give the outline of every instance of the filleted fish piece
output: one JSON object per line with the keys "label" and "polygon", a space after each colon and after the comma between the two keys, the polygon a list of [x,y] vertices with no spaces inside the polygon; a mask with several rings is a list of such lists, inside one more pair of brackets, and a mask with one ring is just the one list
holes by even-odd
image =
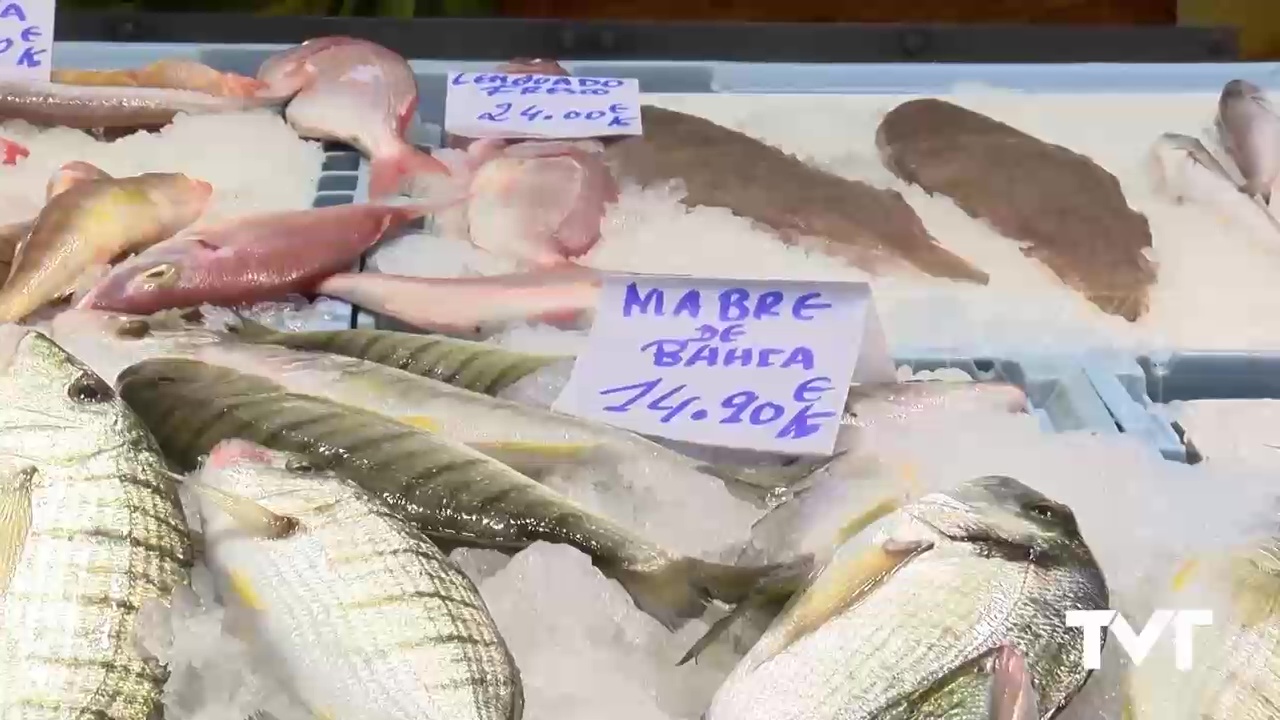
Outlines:
{"label": "filleted fish piece", "polygon": [[241,440],[227,440],[214,447],[194,484],[205,532],[205,556],[224,594],[250,613],[253,639],[283,664],[283,674],[315,717],[367,720],[520,720],[523,704],[519,673],[474,583],[421,533],[400,519],[385,504],[342,477],[313,467],[303,456],[279,452]]}
{"label": "filleted fish piece", "polygon": [[187,525],[179,504],[175,481],[150,434],[109,385],[42,334],[12,325],[0,327],[0,540],[0,716],[7,720],[75,720],[86,718],[149,720],[158,717],[165,675],[158,666],[138,655],[133,628],[141,606],[150,601],[167,602],[174,588],[185,581],[192,557]]}
{"label": "filleted fish piece", "polygon": [[1106,582],[1069,509],[1009,477],[982,477],[947,492],[927,495],[851,537],[807,589],[795,597],[722,685],[705,717],[709,720],[884,720],[888,719],[1029,720],[1054,717],[1076,695],[1090,674],[1081,662],[1083,643],[1082,629],[1066,626],[1067,611],[1107,609],[1109,600]]}

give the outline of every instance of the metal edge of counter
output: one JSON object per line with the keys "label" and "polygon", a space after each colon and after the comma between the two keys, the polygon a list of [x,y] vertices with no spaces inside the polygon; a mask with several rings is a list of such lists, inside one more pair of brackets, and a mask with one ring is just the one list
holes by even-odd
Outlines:
{"label": "metal edge of counter", "polygon": [[1238,33],[1234,28],[1157,26],[1114,27],[985,25],[948,26],[944,25],[565,21],[538,19],[429,19],[333,18],[314,16],[262,16],[208,13],[154,13],[58,10],[55,29],[57,39],[67,41],[264,44],[298,42],[321,35],[350,34],[376,41],[408,57],[499,60],[517,56],[610,59],[706,60],[759,62],[1222,62],[1238,58]]}

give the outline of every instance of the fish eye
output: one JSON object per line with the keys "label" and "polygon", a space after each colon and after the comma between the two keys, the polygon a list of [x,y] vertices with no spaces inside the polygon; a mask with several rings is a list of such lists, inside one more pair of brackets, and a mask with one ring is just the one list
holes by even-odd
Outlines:
{"label": "fish eye", "polygon": [[148,270],[140,275],[140,279],[153,284],[170,284],[176,277],[176,268],[173,264],[165,263],[156,266]]}
{"label": "fish eye", "polygon": [[72,381],[68,389],[68,396],[76,402],[88,404],[105,402],[114,398],[114,391],[106,382],[94,374],[86,371]]}
{"label": "fish eye", "polygon": [[1050,502],[1041,501],[1028,506],[1027,511],[1033,515],[1044,520],[1058,522],[1063,522],[1070,519],[1070,513],[1062,507]]}
{"label": "fish eye", "polygon": [[159,385],[165,385],[175,383],[177,379],[171,376],[163,375],[161,376],[157,376],[154,380],[155,383]]}
{"label": "fish eye", "polygon": [[286,461],[285,467],[288,471],[301,474],[310,474],[316,472],[317,468],[308,460],[301,458],[291,458]]}
{"label": "fish eye", "polygon": [[123,322],[116,330],[116,336],[128,339],[141,339],[147,337],[152,331],[151,325],[147,320],[136,319]]}

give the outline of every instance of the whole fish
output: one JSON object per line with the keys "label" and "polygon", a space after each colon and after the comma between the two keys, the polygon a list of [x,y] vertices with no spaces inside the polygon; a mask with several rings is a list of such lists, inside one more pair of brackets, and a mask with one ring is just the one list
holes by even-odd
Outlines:
{"label": "whole fish", "polygon": [[300,87],[299,91],[286,107],[286,119],[302,137],[339,141],[353,146],[370,159],[370,198],[376,200],[400,193],[408,177],[416,175],[442,175],[447,173],[445,165],[404,140],[418,106],[418,89],[413,71],[401,56],[375,43],[351,38],[320,38],[267,60],[259,70],[259,79],[274,87]]}
{"label": "whole fish", "polygon": [[387,505],[348,480],[310,466],[304,456],[274,451],[242,440],[226,440],[213,448],[201,472],[196,492],[205,531],[205,558],[225,596],[235,598],[250,612],[254,640],[276,657],[297,695],[316,717],[363,719],[482,720],[520,720],[524,700],[517,668],[474,583],[421,533],[395,516]]}
{"label": "whole fish", "polygon": [[260,442],[275,449],[306,454],[310,460],[333,469],[389,503],[434,541],[515,551],[539,540],[570,545],[593,557],[601,571],[623,584],[639,607],[672,628],[682,619],[700,615],[710,598],[732,603],[746,595],[762,574],[774,568],[741,568],[674,556],[607,519],[600,517],[477,450],[386,416],[323,399],[289,392],[270,380],[191,360],[158,359],[139,362],[119,374],[121,396],[147,421],[170,459],[189,468],[221,440],[238,437]]}
{"label": "whole fish", "polygon": [[1269,206],[1273,185],[1280,171],[1280,118],[1260,88],[1247,81],[1237,79],[1226,83],[1220,96],[1216,124],[1223,145],[1238,167],[1245,180],[1245,190],[1251,195],[1258,197],[1264,205]]}
{"label": "whole fish", "polygon": [[0,116],[9,119],[19,119],[41,126],[60,126],[84,129],[156,128],[166,126],[178,113],[203,114],[241,111],[278,106],[282,99],[262,96],[246,97],[221,97],[198,91],[163,88],[108,85],[98,86],[24,80],[0,81]]}
{"label": "whole fish", "polygon": [[151,87],[196,91],[216,96],[247,98],[254,97],[267,86],[259,80],[231,73],[225,73],[193,60],[181,58],[161,59],[137,69],[102,70],[52,69],[51,80],[56,83],[80,85]]}
{"label": "whole fish", "polygon": [[176,484],[147,429],[104,381],[43,335],[14,326],[0,328],[0,523],[0,718],[151,720],[160,716],[165,672],[135,650],[134,627],[141,606],[151,601],[167,602],[174,587],[185,582],[192,556],[185,518],[179,506]]}
{"label": "whole fish", "polygon": [[462,337],[482,337],[513,323],[542,322],[563,327],[577,327],[593,313],[599,293],[599,275],[592,269],[572,265],[506,275],[454,278],[421,278],[378,273],[342,273],[327,278],[316,288],[319,294],[343,299],[351,304],[424,330]]}
{"label": "whole fish", "polygon": [[[46,187],[46,202],[72,186],[86,180],[109,179],[111,176],[88,162],[74,161],[65,164],[51,176]],[[0,278],[7,279],[11,271],[13,259],[20,244],[27,238],[34,223],[34,219],[0,225]]]}
{"label": "whole fish", "polygon": [[20,320],[42,306],[74,291],[88,270],[107,264],[125,253],[141,250],[164,240],[192,223],[203,213],[213,190],[208,183],[175,173],[148,173],[131,177],[82,180],[52,197],[36,218],[28,236],[18,245],[9,277],[0,292],[0,321],[9,322]]}
{"label": "whole fish", "polygon": [[986,220],[1000,233],[1022,245],[1024,255],[1042,262],[1067,285],[1077,290],[1105,312],[1135,321],[1147,311],[1150,286],[1156,282],[1156,267],[1148,256],[1153,244],[1147,218],[1130,208],[1117,179],[1090,159],[1061,146],[1049,144],[994,119],[952,103],[930,97],[906,101],[887,113],[876,132],[883,164],[904,181],[915,184],[932,194],[945,194],[970,216]]}
{"label": "whole fish", "polygon": [[[1183,564],[1173,578],[1172,597],[1163,598],[1162,607],[1212,607],[1218,598],[1227,601],[1215,610],[1212,624],[1195,629],[1193,666],[1187,671],[1177,669],[1173,658],[1157,654],[1131,670],[1128,715],[1133,720],[1260,720],[1275,717],[1280,704],[1280,560],[1280,542],[1271,537],[1240,554],[1221,558],[1193,558]],[[1192,601],[1188,596],[1206,584],[1216,589],[1209,602],[1202,596]]]}
{"label": "whole fish", "polygon": [[602,222],[608,206],[618,199],[618,186],[603,157],[604,146],[598,142],[529,141],[516,144],[473,143],[467,153],[472,157],[466,206],[443,216],[440,220],[450,232],[467,235],[477,247],[527,263],[542,266],[558,265],[588,252],[600,238]]}
{"label": "whole fish", "polygon": [[1192,201],[1221,212],[1231,219],[1240,215],[1240,203],[1246,198],[1252,201],[1266,218],[1271,232],[1280,231],[1280,224],[1260,197],[1250,195],[1246,187],[1237,181],[1199,139],[1175,133],[1163,133],[1153,146],[1150,159],[1154,182],[1159,192],[1178,203]]}
{"label": "whole fish", "polygon": [[290,293],[311,292],[319,280],[350,267],[388,231],[402,226],[423,213],[416,208],[358,204],[263,214],[230,220],[181,234],[119,264],[84,297],[78,306],[145,315],[161,310],[212,304],[230,307],[261,301],[282,299]]}
{"label": "whole fish", "polygon": [[[382,330],[358,329],[335,331],[281,332],[242,318],[227,329],[243,342],[275,345],[300,350],[325,352],[374,362],[475,392],[498,397],[509,387],[549,366],[559,365],[561,370],[572,368],[573,357],[515,352],[489,344],[443,336]],[[73,315],[63,322],[72,322]]]}
{"label": "whole fish", "polygon": [[944,493],[929,494],[854,536],[802,594],[798,595],[720,687],[705,717],[709,720],[786,720],[920,718],[1027,720],[1052,717],[1074,697],[1090,675],[1081,662],[1083,631],[1064,624],[1067,611],[1106,609],[1109,601],[1105,579],[1078,529],[1072,511],[1009,477],[982,477]]}

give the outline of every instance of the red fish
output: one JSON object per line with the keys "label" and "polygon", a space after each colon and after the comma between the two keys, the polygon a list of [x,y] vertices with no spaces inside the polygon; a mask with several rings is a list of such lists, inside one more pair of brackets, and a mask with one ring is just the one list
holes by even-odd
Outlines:
{"label": "red fish", "polygon": [[318,38],[267,60],[259,71],[259,79],[279,93],[298,87],[298,92],[286,108],[286,119],[302,137],[344,142],[357,148],[370,159],[370,198],[377,200],[400,193],[409,179],[418,175],[446,175],[446,166],[404,139],[418,104],[418,91],[413,71],[401,56],[377,44],[352,38]]}
{"label": "red fish", "polygon": [[505,323],[537,321],[563,326],[575,326],[595,307],[599,286],[599,276],[594,270],[578,266],[567,267],[506,275],[458,278],[421,278],[373,273],[345,273],[332,276],[317,286],[318,294],[340,298],[355,305],[425,330],[459,336],[476,336]]}
{"label": "red fish", "polygon": [[134,314],[149,314],[167,309],[211,304],[231,307],[242,304],[281,299],[289,294],[312,292],[317,281],[348,268],[387,232],[423,215],[419,208],[372,205],[347,205],[305,210],[272,213],[238,219],[192,231],[159,244],[115,267],[77,306]]}

